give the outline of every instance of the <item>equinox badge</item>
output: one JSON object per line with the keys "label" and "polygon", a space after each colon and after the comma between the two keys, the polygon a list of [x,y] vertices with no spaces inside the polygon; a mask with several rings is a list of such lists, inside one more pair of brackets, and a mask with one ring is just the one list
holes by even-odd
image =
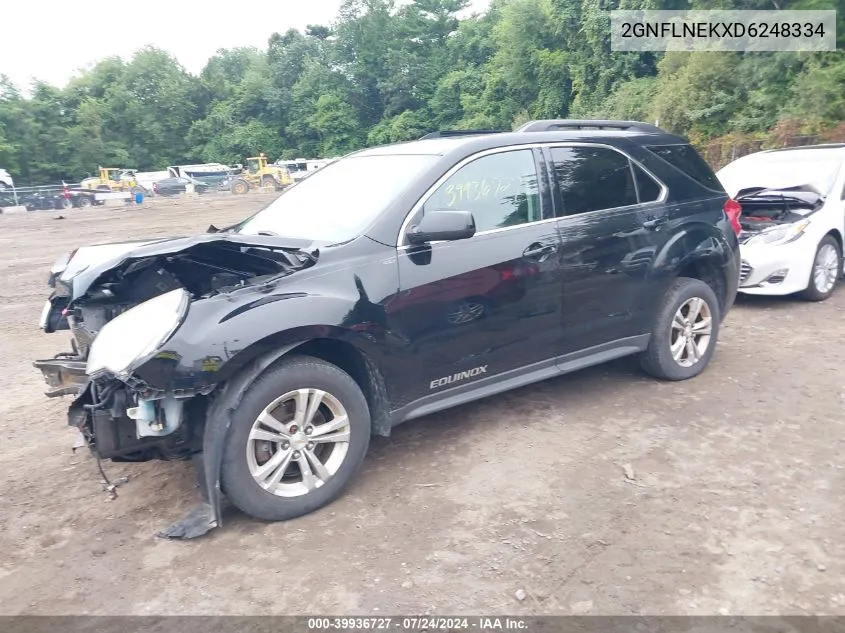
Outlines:
{"label": "equinox badge", "polygon": [[448,376],[433,380],[430,384],[430,389],[435,389],[442,386],[477,376],[481,374],[486,373],[487,365],[482,366]]}

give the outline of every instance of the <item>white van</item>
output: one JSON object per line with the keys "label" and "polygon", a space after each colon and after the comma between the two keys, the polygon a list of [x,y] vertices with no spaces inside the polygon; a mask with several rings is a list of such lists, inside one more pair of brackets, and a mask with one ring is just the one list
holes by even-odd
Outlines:
{"label": "white van", "polygon": [[273,165],[284,167],[287,169],[294,181],[300,180],[306,176],[336,159],[300,159],[302,158],[284,161],[278,161]]}

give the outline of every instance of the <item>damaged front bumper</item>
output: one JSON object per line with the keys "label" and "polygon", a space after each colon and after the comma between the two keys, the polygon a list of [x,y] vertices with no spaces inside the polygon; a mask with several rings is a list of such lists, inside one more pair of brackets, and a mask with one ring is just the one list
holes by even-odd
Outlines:
{"label": "damaged front bumper", "polygon": [[[205,481],[202,440],[205,408],[197,399],[198,393],[188,394],[158,393],[149,398],[135,385],[130,385],[112,377],[91,378],[86,372],[87,361],[75,353],[64,353],[53,358],[34,361],[33,365],[41,371],[48,388],[45,395],[52,397],[68,395],[74,397],[68,408],[68,424],[80,433],[73,449],[87,447],[97,460],[107,459],[116,462],[136,462],[154,459],[171,460],[192,459],[196,465],[203,501],[185,517],[158,534],[167,538],[196,538],[219,525],[220,503],[210,503]],[[107,486],[112,492],[115,486]]]}
{"label": "damaged front bumper", "polygon": [[86,361],[78,358],[75,354],[58,355],[51,359],[37,360],[33,363],[36,368],[40,369],[49,388],[46,394],[50,398],[66,395],[76,395],[85,388],[89,380],[86,371]]}

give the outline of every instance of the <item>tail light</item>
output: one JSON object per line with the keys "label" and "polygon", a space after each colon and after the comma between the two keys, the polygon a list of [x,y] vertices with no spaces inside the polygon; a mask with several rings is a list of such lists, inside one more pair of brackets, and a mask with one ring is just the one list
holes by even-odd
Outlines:
{"label": "tail light", "polygon": [[741,214],[742,208],[739,202],[729,198],[725,203],[724,210],[735,233],[739,235],[742,230],[739,219]]}
{"label": "tail light", "polygon": [[153,191],[157,193],[158,190],[157,183],[153,183]]}

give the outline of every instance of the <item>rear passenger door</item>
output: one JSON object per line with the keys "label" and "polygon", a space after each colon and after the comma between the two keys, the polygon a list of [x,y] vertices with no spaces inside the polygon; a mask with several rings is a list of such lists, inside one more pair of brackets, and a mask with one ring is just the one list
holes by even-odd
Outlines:
{"label": "rear passenger door", "polygon": [[561,267],[563,287],[562,325],[563,331],[562,354],[604,345],[648,332],[650,308],[643,299],[647,293],[650,274],[666,217],[664,204],[666,189],[650,173],[619,150],[608,146],[585,144],[561,144],[547,148],[553,196],[563,248]]}

